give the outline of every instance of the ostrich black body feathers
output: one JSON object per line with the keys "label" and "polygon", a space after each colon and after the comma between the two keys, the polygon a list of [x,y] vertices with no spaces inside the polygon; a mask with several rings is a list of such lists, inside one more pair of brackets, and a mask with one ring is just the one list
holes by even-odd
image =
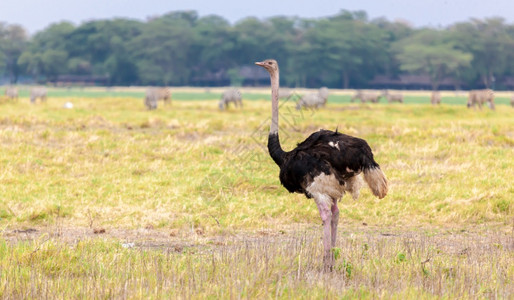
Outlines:
{"label": "ostrich black body feathers", "polygon": [[341,185],[344,185],[346,180],[358,174],[362,171],[380,167],[373,158],[371,149],[365,140],[337,132],[322,129],[312,134],[304,141],[298,144],[296,148],[289,152],[285,152],[281,149],[278,135],[272,133],[269,135],[268,144],[269,153],[275,162],[280,168],[280,180],[282,185],[290,192],[304,193],[308,198],[312,197],[306,189],[315,178],[322,173],[326,175],[334,175]]}

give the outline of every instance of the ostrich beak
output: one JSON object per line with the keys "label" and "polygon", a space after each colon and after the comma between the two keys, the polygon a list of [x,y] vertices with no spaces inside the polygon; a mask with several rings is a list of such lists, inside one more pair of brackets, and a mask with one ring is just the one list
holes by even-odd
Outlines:
{"label": "ostrich beak", "polygon": [[255,66],[256,65],[263,67],[264,66],[264,62],[255,62]]}

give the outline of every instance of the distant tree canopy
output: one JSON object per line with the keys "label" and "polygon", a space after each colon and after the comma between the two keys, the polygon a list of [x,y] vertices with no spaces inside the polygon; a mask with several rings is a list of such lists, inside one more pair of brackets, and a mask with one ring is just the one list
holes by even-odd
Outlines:
{"label": "distant tree canopy", "polygon": [[437,90],[441,81],[445,78],[450,76],[454,77],[458,76],[458,71],[470,66],[470,62],[473,57],[471,54],[457,49],[452,39],[449,38],[446,32],[431,30],[423,30],[415,33],[410,36],[399,41],[397,44],[398,51],[397,58],[400,63],[400,69],[407,72],[425,74],[429,75],[431,85],[433,90]]}
{"label": "distant tree canopy", "polygon": [[486,87],[511,88],[514,83],[514,27],[498,18],[482,20],[473,19],[441,29],[413,28],[404,22],[392,22],[382,18],[370,20],[364,11],[351,12],[344,10],[333,16],[316,19],[292,17],[274,17],[262,20],[251,17],[241,20],[233,25],[221,17],[213,15],[201,17],[194,11],[177,11],[143,21],[125,19],[115,19],[86,22],[78,26],[65,22],[54,24],[30,37],[21,26],[0,23],[0,76],[15,84],[20,77],[33,79],[38,82],[59,82],[63,77],[85,78],[89,77],[104,78],[103,85],[242,85],[267,84],[266,76],[247,76],[253,62],[268,58],[276,58],[281,64],[283,85],[292,86],[346,88],[371,88],[392,87],[403,88],[400,78],[407,76],[421,76],[429,82],[429,88],[436,89],[451,81],[455,87],[476,88]]}

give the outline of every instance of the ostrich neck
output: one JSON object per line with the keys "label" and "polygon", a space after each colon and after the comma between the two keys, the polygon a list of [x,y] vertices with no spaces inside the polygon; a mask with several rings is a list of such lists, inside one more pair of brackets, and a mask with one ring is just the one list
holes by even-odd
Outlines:
{"label": "ostrich neck", "polygon": [[270,155],[278,166],[282,166],[284,162],[285,154],[281,147],[278,134],[278,101],[279,81],[279,77],[278,73],[271,73],[270,75],[272,91],[272,119],[268,141],[268,148]]}
{"label": "ostrich neck", "polygon": [[270,128],[270,134],[278,134],[278,120],[279,116],[278,112],[279,100],[278,102],[279,82],[279,75],[278,71],[275,73],[270,74],[271,84],[272,94],[271,98],[272,104],[272,120]]}

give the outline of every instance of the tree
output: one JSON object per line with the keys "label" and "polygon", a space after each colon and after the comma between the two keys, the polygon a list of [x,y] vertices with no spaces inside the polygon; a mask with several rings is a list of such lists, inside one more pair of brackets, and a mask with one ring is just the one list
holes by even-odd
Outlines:
{"label": "tree", "polygon": [[130,42],[141,34],[144,23],[134,20],[118,19],[87,22],[83,24],[74,30],[70,35],[66,47],[71,58],[68,64],[68,72],[72,74],[108,76],[110,84],[125,85],[136,84],[139,79],[136,61],[130,53],[129,48]]}
{"label": "tree", "polygon": [[74,29],[73,24],[66,22],[62,22],[57,24],[53,24],[43,31],[36,34],[28,47],[18,58],[17,63],[30,74],[34,75],[37,80],[40,80],[42,75],[47,80],[55,80],[57,76],[66,72],[69,55],[66,48],[66,42],[68,37]]}
{"label": "tree", "polygon": [[396,57],[393,45],[400,40],[409,37],[414,31],[411,25],[405,22],[399,21],[391,22],[383,18],[379,18],[372,21],[371,23],[384,33],[385,37],[385,43],[380,52],[386,57],[383,57],[381,67],[376,73],[387,75],[389,77],[394,77],[400,73],[400,64]]}
{"label": "tree", "polygon": [[514,58],[514,37],[513,32],[509,33],[508,28],[505,24],[503,19],[499,18],[493,18],[484,20],[473,19],[469,22],[456,24],[448,30],[455,42],[456,48],[472,54],[473,56],[472,64],[473,68],[467,70],[476,80],[477,76],[486,87],[491,87],[496,77],[498,77],[508,71],[509,64]]}
{"label": "tree", "polygon": [[0,23],[0,68],[4,67],[11,83],[16,83],[21,70],[17,62],[22,53],[26,47],[27,43],[27,33],[20,25],[7,25],[3,23]]}
{"label": "tree", "polygon": [[443,32],[432,30],[423,30],[410,37],[398,42],[399,49],[397,57],[401,64],[401,69],[408,72],[415,73],[420,73],[429,75],[433,90],[437,90],[441,80],[450,75],[454,75],[462,67],[469,66],[473,56],[469,53],[464,52],[456,49],[454,43],[447,40]]}
{"label": "tree", "polygon": [[298,60],[300,69],[298,71],[303,73],[313,84],[313,76],[333,85],[349,88],[351,78],[364,82],[372,76],[377,66],[383,65],[387,56],[383,50],[386,36],[377,27],[367,23],[365,13],[361,12],[352,13],[347,11],[342,11],[341,13],[331,18],[320,20],[310,24],[305,33],[305,39],[299,50]]}
{"label": "tree", "polygon": [[236,34],[232,29],[228,21],[221,17],[213,15],[200,18],[196,21],[192,29],[194,33],[194,38],[189,53],[191,73],[192,78],[198,81],[202,80],[215,73],[222,72],[237,66],[237,64],[233,58],[236,56],[235,48],[236,42]]}
{"label": "tree", "polygon": [[143,27],[140,35],[133,39],[130,45],[130,54],[135,58],[140,78],[143,84],[176,85],[184,85],[189,83],[191,72],[190,63],[190,52],[194,39],[192,24],[196,18],[195,13],[189,12],[174,12],[152,20]]}
{"label": "tree", "polygon": [[392,22],[382,18],[370,20],[364,11],[343,11],[332,16],[314,19],[281,16],[264,19],[248,17],[232,25],[222,17],[212,15],[201,17],[194,11],[176,11],[141,21],[126,19],[97,20],[84,23],[78,26],[65,22],[54,24],[37,33],[30,40],[20,26],[0,24],[0,75],[9,77],[13,83],[24,71],[39,81],[56,80],[62,74],[109,77],[108,84],[117,85],[145,84],[150,85],[226,84],[230,81],[246,84],[245,78],[239,78],[242,68],[267,57],[279,60],[282,73],[281,84],[289,86],[363,88],[369,87],[369,81],[378,75],[393,77],[401,73],[429,74],[433,88],[437,88],[443,78],[450,76],[472,87],[479,85],[493,86],[494,79],[501,84],[506,76],[514,76],[514,26],[506,24],[502,19],[470,20],[441,30],[415,29],[405,22],[397,21]]}

